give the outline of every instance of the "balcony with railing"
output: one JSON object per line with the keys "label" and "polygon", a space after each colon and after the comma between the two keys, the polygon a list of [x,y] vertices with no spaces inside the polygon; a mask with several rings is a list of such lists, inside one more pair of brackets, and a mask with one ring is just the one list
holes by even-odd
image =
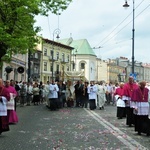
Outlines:
{"label": "balcony with railing", "polygon": [[49,61],[58,61],[58,58],[56,57],[49,56]]}
{"label": "balcony with railing", "polygon": [[61,63],[69,63],[68,59],[61,59]]}

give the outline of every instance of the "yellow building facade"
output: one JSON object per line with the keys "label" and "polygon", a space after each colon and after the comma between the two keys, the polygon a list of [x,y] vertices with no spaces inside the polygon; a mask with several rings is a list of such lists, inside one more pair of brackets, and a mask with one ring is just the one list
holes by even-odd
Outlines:
{"label": "yellow building facade", "polygon": [[69,46],[62,44],[61,43],[46,39],[43,39],[42,42],[41,48],[42,52],[41,59],[41,65],[40,80],[44,82],[45,84],[47,81],[51,81],[53,80],[57,81],[62,80],[67,80],[65,79],[64,78],[64,72],[67,71],[71,71],[72,69],[71,55],[73,48]]}

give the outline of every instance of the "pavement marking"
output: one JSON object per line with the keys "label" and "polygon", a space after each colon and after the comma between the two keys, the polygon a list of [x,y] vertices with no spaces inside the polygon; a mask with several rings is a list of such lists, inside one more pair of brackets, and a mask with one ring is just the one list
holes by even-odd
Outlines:
{"label": "pavement marking", "polygon": [[[143,146],[135,140],[129,136],[127,135],[116,127],[104,119],[95,112],[90,110],[88,110],[84,108],[84,110],[88,113],[96,120],[102,125],[109,130],[112,131],[111,133],[125,145],[130,149],[133,150],[147,150],[149,149]],[[126,135],[126,139],[122,136],[125,135]]]}

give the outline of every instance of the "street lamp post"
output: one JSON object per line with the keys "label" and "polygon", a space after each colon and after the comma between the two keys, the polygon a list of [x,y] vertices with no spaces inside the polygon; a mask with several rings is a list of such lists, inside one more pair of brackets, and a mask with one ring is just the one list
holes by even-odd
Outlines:
{"label": "street lamp post", "polygon": [[29,48],[28,53],[28,71],[27,69],[28,73],[28,82],[30,82],[31,76],[31,50]]}
{"label": "street lamp post", "polygon": [[[51,52],[52,60],[52,81],[54,78],[54,44],[53,46],[53,50],[51,51],[52,53]],[[53,33],[53,42],[54,40],[54,36],[56,33],[56,37],[57,41],[60,37],[59,36],[60,32],[61,32],[59,28],[58,28],[54,30]]]}
{"label": "street lamp post", "polygon": [[[133,1],[133,22],[132,26],[133,24],[132,29],[132,74],[134,74],[134,34],[135,30],[134,25],[134,19],[135,9],[134,4],[134,0]],[[127,4],[127,0],[126,0],[124,5],[122,6],[126,8],[129,7],[128,2]]]}
{"label": "street lamp post", "polygon": [[51,52],[52,60],[52,82],[53,80],[53,76],[54,78],[53,72],[54,68],[53,70],[54,66],[54,57],[53,59],[54,53],[54,48]]}

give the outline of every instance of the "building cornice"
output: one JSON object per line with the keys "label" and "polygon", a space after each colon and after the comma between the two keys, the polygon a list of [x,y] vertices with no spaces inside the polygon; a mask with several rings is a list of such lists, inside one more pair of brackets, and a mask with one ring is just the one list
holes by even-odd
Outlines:
{"label": "building cornice", "polygon": [[58,42],[55,42],[55,41],[43,38],[43,41],[49,44],[62,47],[66,49],[73,50],[74,48],[70,46],[68,46]]}

